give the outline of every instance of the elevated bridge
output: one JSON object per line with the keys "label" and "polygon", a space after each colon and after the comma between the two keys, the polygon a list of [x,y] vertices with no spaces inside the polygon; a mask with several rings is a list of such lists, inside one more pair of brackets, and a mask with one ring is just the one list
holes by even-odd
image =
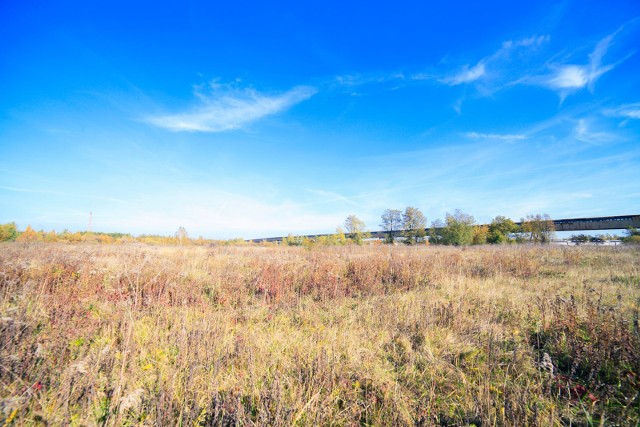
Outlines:
{"label": "elevated bridge", "polygon": [[[624,216],[592,217],[581,218],[559,219],[553,221],[556,231],[586,231],[611,230],[633,228],[640,228],[640,215],[626,215]],[[256,243],[263,242],[281,242],[285,237],[270,237],[266,238],[252,239],[247,241]],[[377,239],[383,239],[387,236],[388,232],[384,231],[374,231],[370,233],[372,238]],[[323,236],[328,236],[331,234],[319,234],[313,235],[298,236],[303,238],[316,239]],[[394,237],[398,237],[402,235],[402,230],[397,230],[392,233]],[[515,224],[521,225],[520,221]]]}
{"label": "elevated bridge", "polygon": [[640,215],[628,215],[626,216],[594,217],[590,218],[559,219],[553,221],[555,226],[556,231],[588,231],[616,229],[640,228]]}

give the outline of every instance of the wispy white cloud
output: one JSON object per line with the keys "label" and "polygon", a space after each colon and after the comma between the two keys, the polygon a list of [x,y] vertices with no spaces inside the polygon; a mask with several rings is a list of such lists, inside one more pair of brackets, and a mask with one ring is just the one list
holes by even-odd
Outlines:
{"label": "wispy white cloud", "polygon": [[613,70],[630,57],[633,53],[629,53],[613,62],[605,63],[604,59],[614,45],[614,39],[628,27],[639,19],[636,18],[622,26],[612,33],[599,40],[588,56],[588,61],[583,63],[551,61],[545,65],[546,70],[534,71],[517,80],[514,84],[530,84],[548,88],[557,92],[562,100],[572,94],[585,89],[593,93],[597,82],[601,76]]}
{"label": "wispy white cloud", "polygon": [[619,117],[631,119],[640,119],[640,103],[634,103],[630,104],[626,104],[615,108],[609,109],[604,110],[603,112],[606,116],[615,117]]}
{"label": "wispy white cloud", "polygon": [[579,119],[577,122],[573,132],[573,136],[576,140],[593,145],[597,145],[609,143],[619,138],[619,137],[611,133],[602,131],[594,130],[592,124],[586,119]]}
{"label": "wispy white cloud", "polygon": [[451,76],[443,78],[441,81],[446,84],[453,86],[473,82],[479,79],[485,75],[485,65],[484,60],[478,63],[474,66],[470,67],[466,65],[459,71]]}
{"label": "wispy white cloud", "polygon": [[377,74],[351,74],[339,75],[335,77],[333,82],[329,83],[335,83],[341,86],[353,87],[362,85],[384,83],[405,80],[405,75],[401,72],[391,72],[393,73]]}
{"label": "wispy white cloud", "polygon": [[469,138],[476,139],[490,139],[508,141],[524,140],[527,139],[527,136],[523,134],[506,134],[484,133],[472,132],[468,132],[464,134]]}
{"label": "wispy white cloud", "polygon": [[461,114],[462,112],[462,108],[463,98],[459,98],[453,103],[452,107],[457,114]]}
{"label": "wispy white cloud", "polygon": [[554,89],[563,91],[583,88],[591,80],[595,77],[589,76],[585,66],[568,65],[566,66],[553,67],[556,68],[554,73],[546,79],[545,84],[551,88]]}
{"label": "wispy white cloud", "polygon": [[[598,41],[583,63],[566,60],[547,60],[541,56],[547,50],[542,47],[550,41],[550,37],[546,35],[506,41],[493,53],[480,59],[474,64],[467,64],[450,72],[443,77],[433,73],[422,73],[411,76],[415,80],[434,80],[450,86],[471,85],[482,95],[489,96],[504,88],[520,85],[531,85],[544,87],[558,93],[563,100],[571,94],[584,89],[594,92],[597,80],[603,75],[611,71],[631,56],[620,57],[617,61],[605,63],[605,57],[614,44],[614,40],[626,25]],[[458,104],[456,110],[461,109]]]}
{"label": "wispy white cloud", "polygon": [[590,91],[593,92],[597,80],[604,74],[614,69],[621,61],[617,63],[607,65],[603,64],[603,59],[610,47],[617,32],[602,38],[596,45],[594,49],[589,55],[589,63],[580,65],[572,64],[550,64],[551,73],[538,78],[534,78],[533,81],[559,92],[562,99],[573,92],[586,88]]}
{"label": "wispy white cloud", "polygon": [[551,38],[547,35],[542,36],[534,36],[514,41],[507,41],[503,42],[502,49],[508,49],[516,47],[525,47],[538,46],[548,42]]}
{"label": "wispy white cloud", "polygon": [[148,116],[145,121],[151,124],[175,132],[222,132],[239,129],[265,117],[279,113],[294,105],[312,97],[317,91],[314,87],[304,86],[298,86],[280,94],[272,95],[261,93],[251,87],[242,89],[229,85],[223,85],[214,82],[207,87],[206,93],[201,86],[196,87],[195,94],[199,101],[198,105],[185,112],[175,114]]}
{"label": "wispy white cloud", "polygon": [[[521,60],[523,55],[529,55],[525,52],[534,52],[536,48],[548,42],[550,38],[550,36],[535,36],[518,40],[510,40],[503,42],[501,46],[496,52],[481,59],[474,65],[467,64],[444,77],[435,78],[440,82],[451,86],[455,86],[463,84],[478,83],[490,84],[491,89],[484,87],[485,91],[491,92],[505,84],[505,79],[511,78],[511,74],[510,70],[514,65],[514,56]],[[412,77],[417,80],[423,80],[434,76],[425,74],[417,74]]]}
{"label": "wispy white cloud", "polygon": [[[610,51],[616,38],[629,24],[627,23],[612,33],[599,40],[584,62],[574,60],[575,50],[568,55],[556,55],[549,58],[548,44],[552,38],[548,35],[533,36],[520,39],[504,41],[496,51],[473,62],[465,64],[444,72],[435,67],[427,71],[410,74],[398,73],[389,73],[385,75],[348,75],[335,78],[339,85],[350,87],[366,84],[379,84],[397,80],[407,83],[411,81],[433,81],[449,86],[471,86],[482,96],[490,96],[505,88],[522,85],[540,86],[557,92],[563,100],[571,94],[584,89],[594,92],[597,80],[603,75],[611,71],[632,55],[627,55],[613,62],[605,63],[605,57]],[[452,106],[456,112],[461,113],[462,100],[458,100]]]}
{"label": "wispy white cloud", "polygon": [[338,91],[353,97],[357,97],[366,95],[366,90],[372,87],[381,88],[385,90],[392,91],[396,90],[404,86],[408,80],[404,73],[400,72],[388,72],[384,73],[375,72],[371,73],[359,73],[338,75],[319,84],[329,91]]}
{"label": "wispy white cloud", "polygon": [[611,45],[615,36],[620,30],[619,30],[614,33],[605,37],[599,41],[593,51],[589,56],[588,72],[587,87],[593,92],[596,80],[605,73],[615,68],[618,64],[603,65],[603,58]]}

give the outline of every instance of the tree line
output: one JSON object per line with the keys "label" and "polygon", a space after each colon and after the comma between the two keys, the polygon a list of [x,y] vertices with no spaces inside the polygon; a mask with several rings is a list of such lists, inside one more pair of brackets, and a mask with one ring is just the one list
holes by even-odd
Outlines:
{"label": "tree line", "polygon": [[[546,214],[529,214],[518,224],[505,216],[496,216],[489,225],[477,225],[474,217],[459,210],[446,214],[444,220],[437,219],[428,227],[426,217],[419,208],[409,206],[403,210],[395,209],[386,209],[381,216],[380,226],[385,233],[384,244],[403,243],[408,245],[427,244],[462,246],[469,245],[512,243],[548,243],[554,238],[555,228],[552,218]],[[335,234],[319,236],[314,238],[290,235],[282,239],[283,244],[293,246],[361,244],[371,237],[371,233],[366,231],[366,223],[353,214],[345,218],[344,225],[337,228]]]}
{"label": "tree line", "polygon": [[6,241],[60,243],[88,243],[111,244],[138,243],[161,245],[207,245],[217,241],[206,239],[202,237],[194,238],[189,237],[184,227],[180,227],[176,233],[172,236],[145,234],[134,236],[128,233],[111,232],[111,233],[87,231],[77,231],[73,232],[66,229],[61,232],[40,230],[36,231],[29,224],[24,231],[19,231],[15,222],[11,222],[4,224],[0,224],[0,242]]}
{"label": "tree line", "polygon": [[546,214],[528,215],[522,219],[520,226],[505,216],[496,216],[489,225],[477,225],[474,217],[458,209],[451,213],[446,214],[444,220],[438,219],[432,222],[428,229],[425,215],[416,207],[407,207],[404,212],[393,209],[386,209],[381,217],[382,221],[380,225],[387,234],[385,242],[394,243],[394,231],[402,230],[399,240],[406,244],[411,245],[421,243],[461,246],[468,245],[511,243],[519,242],[548,243],[553,239],[555,231],[553,220]]}
{"label": "tree line", "polygon": [[[381,216],[380,226],[385,233],[384,243],[403,243],[408,245],[427,244],[463,246],[470,245],[524,243],[548,243],[554,238],[555,230],[553,221],[548,214],[531,214],[521,219],[519,224],[504,216],[497,216],[487,225],[476,224],[474,217],[459,210],[446,214],[444,220],[436,219],[428,227],[426,218],[419,208],[406,207],[404,211],[396,209],[386,209]],[[36,231],[29,226],[23,231],[19,231],[15,222],[0,224],[0,243],[5,241],[120,244],[125,243],[140,243],[160,245],[243,245],[249,243],[243,239],[214,240],[201,237],[191,238],[183,226],[172,236],[152,235],[145,234],[135,237],[130,234],[81,231],[72,232],[68,230],[58,233],[54,231]],[[282,239],[283,245],[296,246],[330,246],[350,244],[364,244],[372,235],[367,230],[366,223],[352,213],[345,220],[343,225],[338,227],[335,233],[312,238],[290,234]],[[597,236],[573,235],[569,239],[577,243],[596,242],[618,238],[618,236],[601,235]],[[625,244],[640,244],[640,229],[630,228],[621,239]]]}

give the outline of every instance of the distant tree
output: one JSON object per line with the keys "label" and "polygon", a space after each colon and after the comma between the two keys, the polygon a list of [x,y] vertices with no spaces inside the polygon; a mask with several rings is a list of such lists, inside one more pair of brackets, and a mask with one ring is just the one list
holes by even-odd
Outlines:
{"label": "distant tree", "polygon": [[20,233],[16,240],[18,241],[27,242],[31,242],[39,240],[39,234],[28,225],[24,232]]}
{"label": "distant tree", "polygon": [[115,243],[120,244],[125,244],[132,243],[136,242],[136,240],[132,235],[128,234],[124,234],[121,236],[116,238],[116,239]]}
{"label": "distant tree", "polygon": [[98,234],[91,232],[82,232],[82,240],[83,242],[87,242],[100,243],[100,238],[99,240]]}
{"label": "distant tree", "polygon": [[630,227],[625,230],[627,235],[624,237],[639,236],[640,236],[640,228],[636,228]]}
{"label": "distant tree", "polygon": [[601,244],[605,242],[605,239],[598,235],[599,236],[590,236],[588,241],[596,244]]}
{"label": "distant tree", "polygon": [[58,239],[55,230],[51,230],[50,232],[46,233],[44,237],[44,241],[47,242],[51,243],[53,242],[57,242]]}
{"label": "distant tree", "polygon": [[590,241],[590,237],[584,234],[581,234],[577,235],[573,235],[570,237],[570,241],[574,242],[577,245],[579,245]]}
{"label": "distant tree", "polygon": [[0,241],[15,241],[18,236],[17,227],[15,222],[10,222],[12,223],[8,223],[0,225]]}
{"label": "distant tree", "polygon": [[69,234],[69,237],[68,235],[69,242],[76,243],[81,242],[82,240],[82,235],[81,233],[76,231],[76,232]]}
{"label": "distant tree", "polygon": [[607,233],[603,233],[605,234],[598,234],[596,237],[602,241],[619,240],[619,236],[615,235],[611,235]]}
{"label": "distant tree", "polygon": [[345,219],[344,226],[347,233],[347,237],[354,241],[358,245],[362,244],[363,239],[366,238],[366,231],[365,233],[366,226],[364,221],[360,220],[357,216],[352,214]]}
{"label": "distant tree", "polygon": [[284,237],[282,241],[283,245],[292,246],[301,246],[303,243],[303,237],[290,234],[286,237]]}
{"label": "distant tree", "polygon": [[429,244],[443,244],[442,230],[445,228],[445,224],[442,220],[438,219],[432,222],[429,231]]}
{"label": "distant tree", "polygon": [[309,247],[316,245],[321,246],[336,246],[343,245],[347,243],[347,238],[344,233],[344,231],[341,227],[337,227],[335,233],[331,234],[323,235],[319,236],[313,240],[305,238],[307,240],[312,240],[309,242],[302,241],[304,246]]}
{"label": "distant tree", "polygon": [[307,249],[310,249],[315,246],[319,244],[319,239],[314,239],[307,237],[303,237],[301,246],[302,246]]}
{"label": "distant tree", "polygon": [[488,226],[484,225],[477,225],[473,227],[473,235],[472,244],[475,245],[482,245],[487,243],[488,231]]}
{"label": "distant tree", "polygon": [[98,241],[103,244],[111,244],[115,242],[115,238],[110,235],[111,234],[104,233],[100,233],[100,234],[98,237]]}
{"label": "distant tree", "polygon": [[342,228],[343,227],[337,227],[336,230],[335,234],[331,235],[330,236],[331,240],[331,244],[336,245],[344,245],[346,242],[346,237]]}
{"label": "distant tree", "polygon": [[224,246],[246,246],[248,243],[241,237],[234,237],[236,238],[231,238],[220,242],[219,244],[223,245]]}
{"label": "distant tree", "polygon": [[473,233],[475,220],[472,216],[462,212],[457,208],[453,214],[447,213],[446,216],[446,225],[442,230],[441,235],[443,244],[459,246],[464,245],[469,245],[473,243]]}
{"label": "distant tree", "polygon": [[518,231],[518,226],[510,219],[503,216],[496,216],[492,221],[488,229],[487,242],[494,244],[504,243],[510,241],[510,234],[514,233]]}
{"label": "distant tree", "polygon": [[394,243],[393,232],[401,229],[402,225],[402,213],[400,210],[392,209],[386,209],[381,217],[382,221],[380,225],[387,234],[386,243]]}
{"label": "distant tree", "polygon": [[622,237],[622,239],[621,239],[625,244],[629,244],[640,245],[640,228],[636,229],[631,227],[626,230],[626,236]]}
{"label": "distant tree", "polygon": [[553,221],[548,214],[530,214],[521,220],[521,228],[523,232],[528,239],[529,242],[536,243],[549,243],[553,238],[555,234],[555,227]]}
{"label": "distant tree", "polygon": [[416,244],[419,239],[423,239],[426,235],[425,229],[427,221],[425,216],[418,208],[412,207],[407,207],[403,213],[402,220],[403,235],[405,238],[405,243],[410,244]]}
{"label": "distant tree", "polygon": [[198,246],[204,246],[208,244],[208,240],[206,239],[201,235],[193,242],[193,243]]}
{"label": "distant tree", "polygon": [[188,234],[186,230],[183,226],[180,226],[176,233],[175,232],[175,237],[179,245],[184,245],[188,240]]}

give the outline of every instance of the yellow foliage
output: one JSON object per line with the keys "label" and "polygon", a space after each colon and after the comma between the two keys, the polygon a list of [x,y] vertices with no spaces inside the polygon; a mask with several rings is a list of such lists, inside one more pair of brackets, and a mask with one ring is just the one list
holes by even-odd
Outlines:
{"label": "yellow foliage", "polygon": [[487,242],[488,232],[488,226],[486,225],[481,225],[477,226],[474,226],[473,231],[473,244],[476,245],[484,244]]}
{"label": "yellow foliage", "polygon": [[40,237],[37,232],[36,232],[32,229],[30,225],[20,234],[20,236],[15,240],[25,242],[31,242],[40,240]]}

